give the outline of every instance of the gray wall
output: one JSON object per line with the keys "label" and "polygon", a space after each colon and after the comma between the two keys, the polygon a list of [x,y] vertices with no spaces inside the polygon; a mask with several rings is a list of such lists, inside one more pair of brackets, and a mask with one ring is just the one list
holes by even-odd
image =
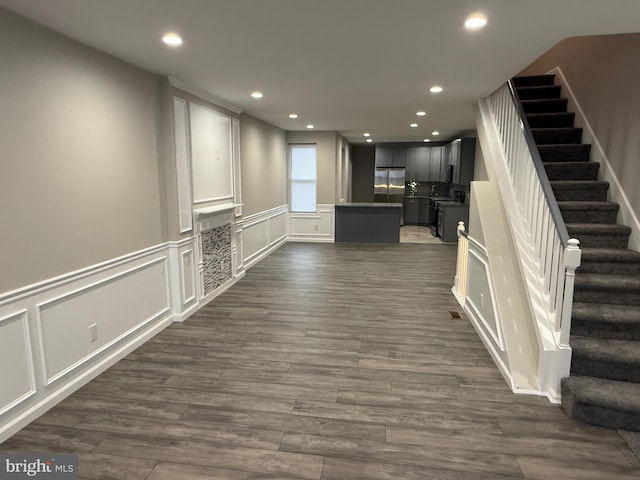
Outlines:
{"label": "gray wall", "polygon": [[336,200],[336,150],[337,134],[333,131],[291,131],[286,133],[287,144],[304,143],[313,144],[317,144],[317,167],[318,171],[317,186],[317,204],[334,204]]}
{"label": "gray wall", "polygon": [[2,228],[0,240],[0,293],[157,244],[163,241],[158,146],[160,124],[159,78],[43,28],[4,10],[0,10],[0,99],[2,103],[0,119],[0,150],[2,157],[2,174],[0,178],[0,224]]}
{"label": "gray wall", "polygon": [[373,187],[374,181],[375,157],[375,146],[353,145],[351,150],[352,160],[352,202],[374,202],[374,197]]}
{"label": "gray wall", "polygon": [[613,35],[569,38],[559,43],[519,74],[524,75],[544,73],[557,66],[561,68],[596,134],[635,212],[640,212],[640,190],[637,185],[640,174],[639,154],[640,150],[640,64],[640,33]]}
{"label": "gray wall", "polygon": [[287,195],[288,188],[287,179],[287,145],[285,131],[244,113],[240,118],[241,160],[242,196],[244,205],[243,210],[243,215],[249,215],[287,204],[288,200]]}

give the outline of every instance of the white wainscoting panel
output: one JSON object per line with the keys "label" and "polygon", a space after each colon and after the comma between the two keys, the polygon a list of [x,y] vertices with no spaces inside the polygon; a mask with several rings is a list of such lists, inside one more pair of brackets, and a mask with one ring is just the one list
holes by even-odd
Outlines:
{"label": "white wainscoting panel", "polygon": [[242,249],[244,257],[244,267],[248,268],[269,254],[275,249],[287,241],[287,223],[288,205],[282,205],[282,206],[245,217],[242,222]]}
{"label": "white wainscoting panel", "polygon": [[[180,297],[177,260],[170,265],[170,254],[177,247],[193,250],[193,238],[177,244],[167,243],[151,247],[12,291],[0,296],[0,371],[2,382],[0,389],[0,443],[163,329],[180,313]],[[98,337],[92,340],[92,325]]]}
{"label": "white wainscoting panel", "polygon": [[[73,370],[104,349],[148,323],[159,318],[170,311],[167,258],[164,256],[126,271],[47,300],[37,305],[37,322],[40,334],[43,357],[44,380],[47,385]],[[92,341],[90,333],[92,326],[97,330],[97,338]]]}
{"label": "white wainscoting panel", "polygon": [[468,290],[466,302],[469,302],[474,314],[485,334],[490,337],[495,347],[503,352],[505,348],[501,330],[498,324],[498,317],[495,308],[493,291],[490,282],[489,266],[487,262],[473,250],[469,252],[468,269]]}
{"label": "white wainscoting panel", "polygon": [[193,247],[180,251],[181,290],[181,295],[182,309],[186,310],[191,304],[197,300],[195,282],[195,257]]}
{"label": "white wainscoting panel", "polygon": [[324,204],[320,204],[316,213],[291,213],[289,221],[290,227],[288,239],[291,241],[316,242],[333,242],[335,237],[334,232],[335,227],[334,222],[334,205]]}
{"label": "white wainscoting panel", "polygon": [[245,262],[250,262],[257,255],[263,252],[268,246],[268,224],[267,219],[259,221],[243,227],[243,249],[245,257]]}
{"label": "white wainscoting panel", "polygon": [[1,381],[0,394],[0,415],[23,402],[36,393],[35,375],[33,365],[33,357],[27,320],[27,310],[22,310],[0,318],[0,377]]}

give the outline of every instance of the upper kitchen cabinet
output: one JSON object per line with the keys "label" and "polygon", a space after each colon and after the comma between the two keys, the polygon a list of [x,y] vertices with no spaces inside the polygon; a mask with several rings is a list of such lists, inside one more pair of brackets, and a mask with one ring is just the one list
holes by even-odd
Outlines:
{"label": "upper kitchen cabinet", "polygon": [[430,172],[429,177],[431,182],[446,182],[446,167],[447,163],[446,154],[447,146],[436,146],[429,148],[430,154]]}
{"label": "upper kitchen cabinet", "polygon": [[448,157],[448,164],[453,167],[452,184],[469,185],[473,178],[475,157],[475,150],[476,138],[463,138],[455,140],[451,143]]}
{"label": "upper kitchen cabinet", "polygon": [[429,181],[439,181],[437,180],[431,180],[430,173],[430,165],[431,153],[429,148],[425,147],[412,147],[405,150],[405,180],[410,181],[426,182]]}
{"label": "upper kitchen cabinet", "polygon": [[375,167],[405,167],[405,148],[377,147],[375,153]]}

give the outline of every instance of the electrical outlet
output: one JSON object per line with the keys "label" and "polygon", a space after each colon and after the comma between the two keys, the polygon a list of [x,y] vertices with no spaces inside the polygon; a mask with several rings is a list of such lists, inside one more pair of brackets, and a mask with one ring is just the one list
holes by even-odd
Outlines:
{"label": "electrical outlet", "polygon": [[316,224],[314,224],[314,231],[318,231],[318,225]]}
{"label": "electrical outlet", "polygon": [[93,342],[97,340],[98,336],[98,331],[97,324],[95,323],[89,326],[90,333],[90,342]]}

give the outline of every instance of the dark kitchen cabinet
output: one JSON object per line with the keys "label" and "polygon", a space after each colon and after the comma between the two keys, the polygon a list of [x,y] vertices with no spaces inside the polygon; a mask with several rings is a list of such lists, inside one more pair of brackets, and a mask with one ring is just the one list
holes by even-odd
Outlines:
{"label": "dark kitchen cabinet", "polygon": [[404,205],[404,211],[403,218],[404,224],[419,224],[419,198],[405,198]]}
{"label": "dark kitchen cabinet", "polygon": [[412,147],[405,150],[405,180],[410,181],[426,182],[433,181],[439,181],[439,171],[437,176],[433,177],[432,175],[431,156],[431,148],[427,147]]}
{"label": "dark kitchen cabinet", "polygon": [[429,177],[432,182],[446,182],[446,171],[445,146],[439,146],[435,147],[430,147],[430,172]]}
{"label": "dark kitchen cabinet", "polygon": [[419,169],[418,158],[418,148],[407,148],[405,151],[405,180],[410,182],[415,181],[421,181],[417,179],[419,175],[418,173]]}
{"label": "dark kitchen cabinet", "polygon": [[462,185],[469,185],[473,178],[475,158],[475,150],[476,138],[463,138],[456,140],[450,144],[451,148],[448,164],[453,167],[453,174],[452,183]]}
{"label": "dark kitchen cabinet", "polygon": [[375,167],[405,167],[405,148],[380,147],[375,150]]}
{"label": "dark kitchen cabinet", "polygon": [[468,225],[469,213],[469,207],[466,205],[443,205],[441,203],[438,209],[437,230],[437,234],[446,242],[457,242],[457,232],[458,222],[461,221],[465,222],[465,225]]}
{"label": "dark kitchen cabinet", "polygon": [[419,198],[419,214],[418,223],[422,225],[431,225],[434,221],[434,216],[433,201],[429,198]]}

